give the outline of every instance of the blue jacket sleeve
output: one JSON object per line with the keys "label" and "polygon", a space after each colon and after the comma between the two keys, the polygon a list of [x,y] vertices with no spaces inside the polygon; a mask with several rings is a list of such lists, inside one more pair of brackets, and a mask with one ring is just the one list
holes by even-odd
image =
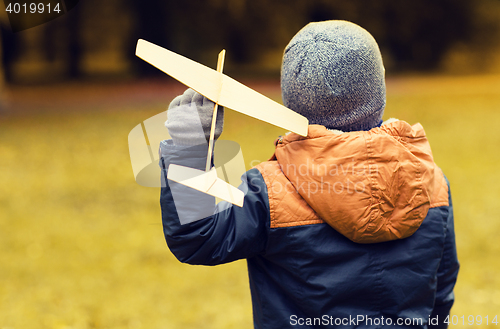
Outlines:
{"label": "blue jacket sleeve", "polygon": [[[198,169],[204,169],[207,148],[199,146],[187,148],[178,148],[165,140],[161,146],[162,187],[160,200],[164,233],[168,245],[171,251],[181,262],[200,265],[216,265],[254,256],[265,252],[270,218],[266,185],[258,169],[252,169],[242,176],[242,183],[240,187],[245,193],[244,204],[241,208],[223,201],[216,205],[213,197],[166,179],[169,164],[176,164],[183,165]],[[190,219],[187,224],[181,225],[179,214]]]}
{"label": "blue jacket sleeve", "polygon": [[[453,204],[452,206],[451,192],[449,193],[449,210],[445,228],[446,235],[443,254],[438,271],[437,280],[438,278],[437,289],[434,308],[431,316],[432,320],[438,318],[438,325],[430,326],[428,327],[437,328],[447,328],[448,324],[444,322],[450,313],[451,308],[454,302],[454,294],[453,290],[457,279],[459,269],[459,265],[456,248],[454,227]],[[449,192],[450,190],[448,182]]]}

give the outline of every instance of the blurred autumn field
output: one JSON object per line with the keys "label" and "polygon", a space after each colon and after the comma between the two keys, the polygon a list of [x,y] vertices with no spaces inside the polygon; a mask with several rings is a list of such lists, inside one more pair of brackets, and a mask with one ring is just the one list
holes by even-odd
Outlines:
{"label": "blurred autumn field", "polygon": [[[44,87],[16,87],[10,89],[11,110],[0,115],[0,328],[83,328],[252,328],[250,293],[244,260],[216,267],[189,266],[179,263],[169,252],[162,234],[158,189],[141,187],[134,182],[128,151],[127,137],[130,130],[144,120],[163,111],[173,97],[184,90],[183,85],[154,81],[116,85],[94,84],[72,84]],[[384,118],[395,117],[412,123],[421,122],[431,142],[435,159],[451,181],[455,213],[457,241],[461,270],[456,290],[456,302],[452,312],[459,317],[459,327],[468,327],[468,315],[482,315],[484,328],[485,316],[500,318],[500,245],[497,241],[500,233],[500,152],[500,76],[415,76],[388,78],[388,104]],[[241,144],[246,163],[267,159],[272,153],[274,140],[283,130],[227,110],[223,138],[236,141]],[[275,82],[248,82],[250,86],[275,99],[280,100],[279,87]]]}

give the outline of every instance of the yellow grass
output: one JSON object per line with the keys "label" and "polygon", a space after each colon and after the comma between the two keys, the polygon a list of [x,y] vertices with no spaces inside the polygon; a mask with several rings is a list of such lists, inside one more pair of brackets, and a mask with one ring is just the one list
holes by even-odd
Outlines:
{"label": "yellow grass", "polygon": [[[0,328],[218,328],[252,328],[250,296],[245,261],[214,267],[181,265],[169,252],[162,235],[158,189],[141,187],[134,182],[128,154],[127,137],[129,131],[143,120],[164,110],[170,98],[158,97],[153,101],[120,101],[119,97],[110,101],[102,91],[78,97],[82,92],[77,86],[27,90],[15,94],[23,109],[52,108],[50,95],[55,96],[54,110],[42,110],[0,117]],[[500,175],[499,171],[500,153],[500,76],[482,76],[478,77],[429,77],[393,78],[388,80],[388,103],[385,118],[394,117],[423,124],[431,141],[435,158],[451,181],[454,200],[458,250],[462,266],[456,290],[456,303],[452,313],[460,317],[464,314],[466,327],[468,315],[500,316],[500,269],[498,237],[500,233]],[[227,110],[224,137],[241,143],[247,165],[254,160],[265,160],[272,152],[274,139],[282,130]],[[63,100],[56,97],[58,89],[70,94]],[[279,100],[276,88],[263,91]],[[97,103],[83,101],[86,97],[100,99]],[[33,99],[32,103],[24,101],[22,94]]]}

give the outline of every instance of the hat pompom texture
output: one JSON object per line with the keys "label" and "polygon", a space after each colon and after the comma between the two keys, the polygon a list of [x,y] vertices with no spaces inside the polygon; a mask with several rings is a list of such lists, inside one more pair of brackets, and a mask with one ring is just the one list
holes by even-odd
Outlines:
{"label": "hat pompom texture", "polygon": [[385,72],[380,51],[375,40],[369,32],[354,23],[336,20],[320,22],[309,23],[294,36],[285,49],[283,59],[281,73],[281,83],[283,103],[287,107],[309,119],[309,123],[323,125],[330,129],[335,129],[346,131],[368,130],[381,124],[386,101]]}

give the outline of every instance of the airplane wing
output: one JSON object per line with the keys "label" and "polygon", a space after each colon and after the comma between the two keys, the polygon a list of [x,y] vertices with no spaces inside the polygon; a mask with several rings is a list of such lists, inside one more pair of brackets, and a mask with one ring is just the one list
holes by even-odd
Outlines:
{"label": "airplane wing", "polygon": [[248,87],[222,73],[161,47],[141,39],[137,42],[136,55],[182,83],[220,105],[293,132],[303,136],[307,136],[308,128],[308,119]]}
{"label": "airplane wing", "polygon": [[233,186],[227,183],[223,180],[217,177],[215,166],[209,171],[203,171],[183,166],[172,164],[170,164],[168,170],[167,177],[168,179],[179,183],[194,189],[227,201],[240,207],[243,207],[244,196],[244,192]]}

